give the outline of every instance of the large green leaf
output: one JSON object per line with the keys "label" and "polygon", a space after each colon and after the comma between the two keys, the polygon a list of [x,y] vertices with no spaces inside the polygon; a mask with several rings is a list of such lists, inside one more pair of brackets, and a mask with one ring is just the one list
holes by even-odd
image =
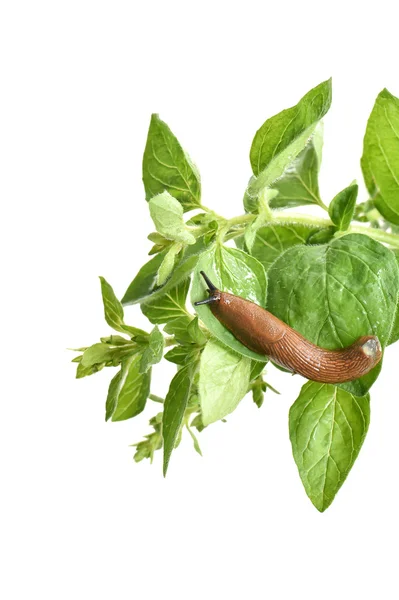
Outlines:
{"label": "large green leaf", "polygon": [[357,397],[333,385],[309,382],[302,387],[299,397],[290,409],[289,420],[289,428],[294,458],[307,494],[316,508],[322,512],[330,505],[346,478],[358,455],[368,429],[370,417],[370,396]]}
{"label": "large green leaf", "polygon": [[112,415],[112,421],[120,421],[132,418],[143,411],[150,391],[151,369],[144,373],[140,373],[141,354],[138,354],[126,360],[122,366],[122,372],[119,380],[114,382],[114,386],[111,392],[110,406],[115,406]]}
{"label": "large green leaf", "polygon": [[366,186],[377,208],[386,219],[395,224],[399,224],[399,99],[394,96],[385,88],[378,96],[368,121],[364,141],[361,164]]}
{"label": "large green leaf", "polygon": [[[268,309],[315,344],[325,348],[333,349],[347,346],[363,335],[373,334],[378,336],[383,347],[387,344],[394,316],[399,286],[398,267],[392,252],[367,236],[358,234],[349,234],[333,241],[329,244],[317,246],[300,246],[289,249],[268,270],[269,282]],[[358,395],[364,395],[378,375],[380,364],[364,378],[340,386]]]}
{"label": "large green leaf", "polygon": [[254,242],[251,249],[251,255],[261,262],[267,271],[271,264],[287,249],[294,246],[306,244],[310,235],[319,230],[317,228],[299,224],[291,224],[283,225],[275,224],[271,224],[258,229],[256,233]]}
{"label": "large green leaf", "polygon": [[329,109],[331,102],[331,79],[315,87],[302,98],[296,106],[285,110],[267,120],[257,132],[253,141],[250,153],[251,167],[256,178],[250,182],[248,189],[250,196],[256,196],[264,187],[269,187],[283,174],[285,170],[305,147],[321,119]]}
{"label": "large green leaf", "polygon": [[190,283],[190,278],[187,278],[175,287],[170,290],[162,296],[158,296],[155,300],[141,305],[141,309],[145,316],[154,324],[162,324],[179,317],[187,315],[187,310],[185,306],[188,291]]}
{"label": "large green leaf", "polygon": [[219,342],[211,339],[207,343],[201,356],[200,365],[199,393],[200,397],[202,420],[205,426],[222,418],[234,411],[238,404],[247,393],[250,377],[252,360],[234,352]]}
{"label": "large green leaf", "polygon": [[353,217],[358,191],[358,184],[352,184],[337,194],[330,203],[328,210],[332,222],[336,225],[339,230],[344,231],[348,229]]}
{"label": "large green leaf", "polygon": [[318,176],[320,167],[323,130],[320,123],[307,145],[291,164],[287,167],[282,176],[273,184],[272,188],[278,192],[278,195],[270,201],[271,208],[287,208],[310,204],[316,204],[320,205],[322,202],[320,196],[318,181]]}
{"label": "large green leaf", "polygon": [[181,368],[174,377],[171,382],[164,404],[162,431],[164,446],[163,473],[165,477],[167,471],[171,455],[176,443],[190,394],[194,369],[192,363]]}
{"label": "large green leaf", "polygon": [[[192,303],[204,299],[207,295],[206,288],[199,271],[204,271],[218,289],[243,297],[265,307],[267,286],[267,278],[263,267],[257,260],[241,250],[215,245],[201,255],[194,273],[191,297]],[[236,352],[248,357],[264,361],[264,357],[248,349],[235,338],[233,334],[229,331],[216,319],[207,305],[195,307],[199,317],[215,337]]]}
{"label": "large green leaf", "polygon": [[146,193],[146,199],[149,200],[157,194],[167,191],[181,203],[185,211],[197,208],[201,205],[200,198],[201,194],[200,177],[197,169],[183,149],[174,135],[166,124],[154,113],[151,119],[143,160],[143,181]]}

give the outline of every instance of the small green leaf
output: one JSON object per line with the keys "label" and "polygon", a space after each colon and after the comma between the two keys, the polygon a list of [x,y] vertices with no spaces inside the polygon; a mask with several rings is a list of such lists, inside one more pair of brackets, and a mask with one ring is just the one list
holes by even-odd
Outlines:
{"label": "small green leaf", "polygon": [[338,228],[341,231],[345,231],[348,229],[353,217],[358,193],[358,184],[353,184],[343,190],[336,195],[331,202],[328,209],[329,214],[332,221]]}
{"label": "small green leaf", "polygon": [[81,363],[83,367],[90,367],[104,363],[109,363],[113,366],[117,365],[126,357],[134,354],[139,351],[139,345],[133,342],[129,344],[120,345],[116,346],[112,346],[108,344],[100,343],[94,344],[85,351],[82,356]]}
{"label": "small green leaf", "polygon": [[321,121],[315,131],[311,139],[306,146],[293,162],[289,164],[281,177],[273,184],[272,189],[277,191],[278,195],[270,201],[271,208],[292,208],[302,205],[315,204],[323,206],[320,196],[318,181],[318,177],[321,161],[321,153],[323,138],[323,129]]}
{"label": "small green leaf", "polygon": [[156,280],[157,286],[163,286],[167,280],[170,276],[173,270],[175,265],[176,257],[182,249],[182,245],[179,243],[173,243],[170,247],[165,255],[163,260],[160,266],[158,271]]}
{"label": "small green leaf", "polygon": [[160,324],[167,323],[176,318],[187,315],[186,303],[186,299],[190,283],[190,278],[187,278],[162,296],[158,296],[155,300],[141,305],[141,309],[144,315],[154,324]]}
{"label": "small green leaf", "polygon": [[122,304],[127,305],[134,304],[143,300],[150,295],[156,286],[157,273],[165,257],[166,251],[164,251],[156,255],[141,268],[127,289],[123,298],[122,299]]}
{"label": "small green leaf", "polygon": [[264,369],[267,363],[267,361],[263,362],[252,360],[251,363],[250,377],[250,381],[252,381],[256,379],[260,376]]}
{"label": "small green leaf", "polygon": [[216,340],[210,339],[207,344],[201,356],[200,365],[199,392],[203,425],[208,425],[223,418],[234,410],[247,392],[250,379],[251,365],[250,359],[234,352]]}
{"label": "small green leaf", "polygon": [[254,385],[252,388],[252,397],[254,402],[257,406],[259,409],[263,405],[264,399],[264,391],[260,385]]}
{"label": "small green leaf", "polygon": [[294,458],[307,494],[316,508],[322,512],[331,504],[336,494],[344,482],[358,455],[368,429],[370,417],[370,403],[369,396],[357,397],[333,385],[309,382],[302,387],[299,397],[290,409],[289,422],[290,436]]}
{"label": "small green leaf", "polygon": [[166,190],[180,202],[185,211],[200,207],[201,190],[199,172],[183,149],[174,135],[166,124],[154,113],[151,119],[143,160],[143,181],[146,193],[146,199],[149,200],[154,196]]}
{"label": "small green leaf", "polygon": [[164,285],[159,288],[156,283],[157,274],[165,256],[165,252],[159,253],[141,269],[130,285],[122,300],[123,305],[134,304],[138,302],[151,302],[162,297],[168,292],[189,276],[197,264],[199,257],[205,246],[204,242],[201,238],[193,245],[186,248],[182,253],[170,277]]}
{"label": "small green leaf", "polygon": [[[348,346],[364,335],[377,335],[384,348],[387,343],[392,326],[399,286],[398,266],[392,252],[366,235],[349,234],[335,239],[328,245],[310,246],[300,246],[289,249],[275,261],[268,272],[269,280],[268,310],[295,329],[312,342],[324,348],[335,349]],[[380,364],[365,376],[357,381],[339,385],[351,392],[364,395],[378,375]]]}
{"label": "small green leaf", "polygon": [[81,363],[83,367],[90,367],[97,364],[107,362],[112,360],[115,354],[115,349],[111,347],[107,344],[100,343],[96,343],[90,347],[83,353]]}
{"label": "small green leaf", "polygon": [[199,346],[203,346],[207,342],[207,338],[204,333],[201,329],[199,325],[198,317],[195,317],[188,326],[187,331],[193,343],[197,344]]}
{"label": "small green leaf", "polygon": [[147,335],[146,331],[129,326],[124,323],[124,313],[122,305],[118,299],[117,299],[112,287],[104,278],[100,276],[101,287],[104,310],[104,314],[107,324],[117,331],[127,333],[132,337],[136,337],[138,335]]}
{"label": "small green leaf", "polygon": [[133,445],[136,449],[134,459],[137,463],[146,458],[150,459],[151,464],[152,463],[154,454],[155,451],[161,449],[163,444],[162,434],[161,430],[163,413],[161,412],[151,418],[149,422],[154,431],[145,437],[145,440]]}
{"label": "small green leaf", "polygon": [[119,390],[115,404],[115,408],[112,414],[112,421],[121,421],[134,417],[143,411],[150,391],[151,369],[145,373],[140,373],[141,354],[137,354],[127,359],[122,366],[122,372],[119,384]]}
{"label": "small green leaf", "polygon": [[110,284],[102,277],[100,277],[102,295],[104,307],[105,321],[113,328],[118,331],[123,331],[124,319],[124,314],[122,305],[116,297]]}
{"label": "small green leaf", "polygon": [[181,368],[176,374],[172,380],[167,394],[165,399],[162,426],[162,430],[164,446],[163,475],[166,476],[171,454],[175,446],[182,423],[190,394],[193,374],[193,365],[189,364]]}
{"label": "small green leaf", "polygon": [[[191,296],[192,304],[207,297],[206,287],[199,271],[204,271],[218,289],[241,296],[264,307],[266,299],[267,281],[265,272],[263,267],[257,260],[241,250],[214,245],[206,252],[201,255],[194,274]],[[248,349],[214,317],[208,305],[194,307],[200,318],[214,336],[231,349],[247,357],[264,362],[266,358]]]}
{"label": "small green leaf", "polygon": [[105,420],[108,421],[112,416],[115,410],[116,405],[120,387],[121,380],[123,373],[122,368],[112,379],[109,386],[106,402],[106,413]]}
{"label": "small green leaf", "polygon": [[331,104],[331,79],[315,87],[302,98],[296,106],[283,111],[266,121],[257,132],[253,141],[250,153],[251,166],[256,179],[250,182],[248,190],[251,196],[257,196],[262,189],[270,186],[283,174],[285,170],[305,147],[321,119],[327,112]]}
{"label": "small green leaf", "polygon": [[273,262],[286,250],[294,246],[307,244],[310,236],[319,229],[300,224],[275,225],[269,224],[257,230],[250,253],[253,256],[262,264],[267,271]]}
{"label": "small green leaf", "polygon": [[164,338],[162,334],[156,325],[151,332],[149,337],[148,344],[142,355],[139,369],[140,373],[146,373],[151,366],[158,363],[162,360],[164,345]]}
{"label": "small green leaf", "polygon": [[100,371],[104,368],[105,364],[106,363],[97,363],[93,365],[87,366],[83,366],[81,362],[80,362],[77,367],[76,375],[76,379],[79,379],[96,373]]}
{"label": "small green leaf", "polygon": [[188,345],[179,345],[167,352],[164,356],[166,360],[175,364],[182,365],[187,364],[194,361],[198,359],[198,349]]}
{"label": "small green leaf", "polygon": [[103,344],[107,344],[113,346],[121,346],[128,345],[132,343],[130,339],[129,340],[121,336],[117,335],[110,335],[112,336],[108,336],[100,338],[100,340]]}
{"label": "small green leaf", "polygon": [[200,448],[199,443],[197,438],[188,424],[187,423],[186,427],[193,441],[195,451],[201,456],[202,456],[202,452]]}
{"label": "small green leaf", "polygon": [[[389,340],[387,345],[390,345],[394,343],[399,340],[399,301],[398,303],[399,298],[398,298],[396,306],[395,316],[390,334]],[[394,250],[393,253],[398,264],[399,266],[399,250]]]}
{"label": "small green leaf", "polygon": [[175,198],[166,191],[152,198],[149,202],[149,208],[152,219],[158,232],[167,239],[180,242],[184,244],[194,244],[196,240],[194,236],[187,230],[183,218],[183,207]]}
{"label": "small green leaf", "polygon": [[366,186],[377,208],[386,220],[399,225],[399,100],[385,88],[378,96],[368,121],[364,141],[361,165]]}
{"label": "small green leaf", "polygon": [[191,343],[192,341],[191,337],[188,331],[188,328],[192,320],[192,317],[187,315],[187,316],[177,318],[172,320],[168,322],[164,328],[164,330],[167,334],[175,336],[178,341],[182,343]]}
{"label": "small green leaf", "polygon": [[337,230],[335,226],[329,226],[331,227],[324,228],[317,230],[313,231],[309,236],[307,240],[307,244],[311,245],[324,244],[330,242],[333,238]]}

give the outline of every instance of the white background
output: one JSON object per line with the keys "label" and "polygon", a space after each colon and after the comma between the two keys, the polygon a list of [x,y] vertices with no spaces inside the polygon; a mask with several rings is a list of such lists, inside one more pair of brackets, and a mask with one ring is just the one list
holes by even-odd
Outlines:
{"label": "white background", "polygon": [[[1,4],[0,26],[1,88],[0,176],[2,210],[1,443],[1,597],[5,599],[43,599],[270,598],[397,598],[398,450],[397,346],[387,349],[382,375],[372,390],[372,425],[357,463],[330,509],[320,515],[305,496],[291,453],[286,419],[302,381],[270,370],[270,380],[283,395],[268,394],[260,411],[247,397],[226,424],[218,423],[199,435],[204,457],[196,455],[188,438],[173,455],[167,480],[162,479],[160,455],[152,465],[133,463],[131,443],[141,440],[156,404],[133,421],[105,425],[104,404],[110,371],[76,382],[67,347],[91,344],[110,331],[103,320],[98,274],[107,277],[120,297],[146,257],[151,226],[141,182],[141,159],[151,112],[160,112],[201,169],[204,202],[229,217],[241,212],[241,198],[250,173],[248,154],[253,134],[266,118],[297,102],[310,88],[333,75],[333,107],[326,118],[321,190],[325,202],[356,177],[361,181],[359,162],[365,125],[376,95],[384,87],[399,96],[397,25],[392,2],[178,2],[22,2],[6,0]],[[154,368],[154,392],[164,395],[173,365]],[[125,311],[129,322],[142,327],[147,323],[136,306]]]}

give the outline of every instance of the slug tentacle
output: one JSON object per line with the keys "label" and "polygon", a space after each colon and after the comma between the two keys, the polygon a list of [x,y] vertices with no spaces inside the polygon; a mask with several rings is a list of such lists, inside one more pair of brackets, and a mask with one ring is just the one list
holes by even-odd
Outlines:
{"label": "slug tentacle", "polygon": [[356,379],[366,374],[382,359],[382,349],[377,336],[363,336],[349,347],[336,350],[328,350],[315,345],[285,323],[263,308],[243,298],[218,290],[201,270],[201,272],[208,286],[209,298],[195,303],[195,305],[209,304],[213,314],[240,342],[253,351],[266,356],[281,366],[314,381],[326,383],[340,383]]}

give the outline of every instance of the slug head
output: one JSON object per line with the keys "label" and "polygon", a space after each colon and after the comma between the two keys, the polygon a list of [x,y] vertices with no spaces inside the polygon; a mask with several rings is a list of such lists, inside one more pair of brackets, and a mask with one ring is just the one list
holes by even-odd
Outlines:
{"label": "slug head", "polygon": [[208,286],[207,290],[209,294],[209,298],[203,299],[205,300],[198,301],[194,303],[195,306],[207,304],[212,304],[212,303],[220,301],[220,292],[216,287],[210,280],[204,272],[205,271],[200,271],[200,273]]}

